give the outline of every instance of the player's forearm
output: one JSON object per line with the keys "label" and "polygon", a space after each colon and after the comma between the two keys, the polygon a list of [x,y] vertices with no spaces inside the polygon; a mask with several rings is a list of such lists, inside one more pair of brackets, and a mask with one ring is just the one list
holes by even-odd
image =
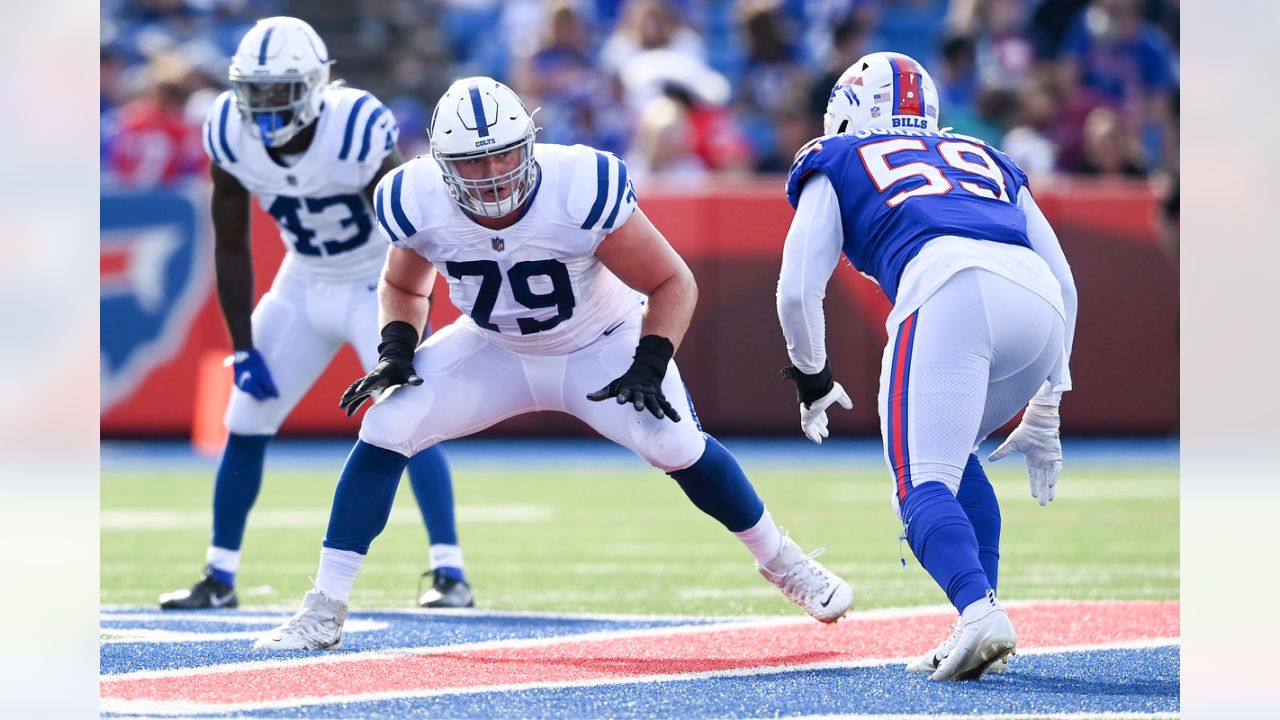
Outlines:
{"label": "player's forearm", "polygon": [[842,231],[838,224],[839,206],[833,189],[825,177],[817,177],[810,181],[803,190],[785,242],[777,292],[777,311],[791,363],[804,374],[819,373],[826,364],[824,300],[827,286],[839,260]]}
{"label": "player's forearm", "polygon": [[656,335],[667,338],[677,350],[688,328],[696,305],[698,292],[696,282],[687,268],[683,272],[675,274],[662,283],[649,294],[646,313],[642,323],[641,336]]}
{"label": "player's forearm", "polygon": [[790,361],[797,369],[807,374],[817,374],[825,365],[827,358],[825,343],[825,320],[822,289],[786,288],[780,282],[777,300],[777,310]]}
{"label": "player's forearm", "polygon": [[219,245],[215,251],[215,262],[219,303],[234,349],[245,349],[253,347],[251,319],[253,296],[253,280],[252,259],[247,244],[241,247],[226,247]]}
{"label": "player's forearm", "polygon": [[384,277],[380,283],[378,292],[379,302],[379,327],[385,327],[389,322],[400,321],[407,322],[422,334],[426,326],[430,311],[430,297],[398,286],[390,282]]}

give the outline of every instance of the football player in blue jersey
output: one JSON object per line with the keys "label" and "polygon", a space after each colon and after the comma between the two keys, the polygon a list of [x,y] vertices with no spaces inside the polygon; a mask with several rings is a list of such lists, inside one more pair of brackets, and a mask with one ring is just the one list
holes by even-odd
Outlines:
{"label": "football player in blue jersey", "polygon": [[[406,459],[444,439],[469,435],[508,417],[544,409],[571,414],[670,476],[698,508],[730,530],[755,558],[759,572],[813,617],[828,624],[841,618],[853,604],[853,589],[782,533],[734,457],[701,428],[673,357],[689,325],[698,290],[689,268],[640,209],[623,161],[588,147],[535,143],[536,125],[520,99],[506,86],[488,77],[455,81],[436,106],[430,129],[431,155],[420,156],[384,177],[374,194],[378,221],[391,246],[380,289],[382,333],[381,359],[372,372],[352,385],[341,402],[352,412],[376,396],[340,478],[314,587],[292,620],[261,637],[254,647],[269,650],[325,650],[340,646],[350,591],[373,539],[383,530]],[[426,317],[437,268],[447,276],[452,298],[464,315],[420,345],[418,330]]]}
{"label": "football player in blue jersey", "polygon": [[[202,137],[211,161],[212,199],[218,296],[233,346],[234,383],[225,421],[230,435],[215,477],[212,534],[205,575],[193,587],[161,596],[164,609],[233,608],[239,604],[234,585],[248,515],[260,489],[267,443],[339,349],[351,343],[366,370],[377,362],[378,328],[376,285],[386,253],[384,243],[373,239],[372,193],[380,178],[404,161],[396,145],[399,130],[390,112],[369,93],[329,82],[330,59],[323,41],[307,23],[287,16],[260,20],[242,39],[228,71],[232,88],[213,103]],[[423,607],[470,607],[475,601],[465,578],[455,523],[450,472],[440,449],[430,447],[407,462],[410,480],[430,536],[431,586],[418,600]],[[269,291],[254,309],[249,225],[251,195],[277,222],[287,255]]]}
{"label": "football player in blue jersey", "polygon": [[1062,461],[1058,408],[1062,393],[1071,388],[1068,367],[1077,307],[1074,279],[1056,237],[1031,195],[1026,176],[1010,158],[981,140],[938,129],[938,97],[930,76],[916,61],[899,53],[873,53],[856,61],[833,88],[824,119],[824,135],[801,148],[790,172],[786,193],[796,212],[785,243],[777,303],[791,365],[782,372],[797,384],[802,432],[817,444],[828,435],[826,411],[836,404],[850,410],[853,402],[834,378],[825,347],[824,292],[842,251],[855,268],[878,283],[894,306],[886,323],[889,339],[883,355],[878,404],[886,462],[894,478],[894,501],[912,551],[961,615],[953,633],[943,644],[907,667],[939,679],[968,679],[1004,669],[1017,641],[1014,628],[996,596],[1001,519],[997,500],[975,451],[986,437],[1026,407],[1021,424],[991,456],[992,461],[1014,451],[1025,454],[1032,494],[1043,505],[1052,500]]}

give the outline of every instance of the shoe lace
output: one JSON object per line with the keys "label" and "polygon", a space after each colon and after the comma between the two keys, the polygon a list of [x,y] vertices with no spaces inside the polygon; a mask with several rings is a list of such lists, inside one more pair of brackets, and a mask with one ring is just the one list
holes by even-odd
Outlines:
{"label": "shoe lace", "polygon": [[948,624],[948,628],[953,631],[942,644],[935,649],[934,654],[935,663],[939,663],[949,655],[955,644],[960,634],[961,628],[959,621]]}
{"label": "shoe lace", "polygon": [[304,602],[302,606],[285,624],[282,629],[285,632],[299,635],[310,641],[326,640],[340,627],[337,617],[322,609]]}
{"label": "shoe lace", "polygon": [[784,575],[781,589],[785,596],[797,603],[802,605],[826,592],[830,588],[832,580],[830,574],[820,567],[814,560],[825,552],[825,548],[819,547],[791,566]]}

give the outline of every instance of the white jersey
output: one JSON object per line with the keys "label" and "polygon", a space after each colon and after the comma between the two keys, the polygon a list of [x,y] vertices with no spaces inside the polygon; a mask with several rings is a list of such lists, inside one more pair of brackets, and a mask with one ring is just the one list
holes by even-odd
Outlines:
{"label": "white jersey", "polygon": [[603,265],[594,252],[604,237],[627,222],[638,203],[624,163],[613,155],[580,145],[535,144],[534,155],[540,170],[538,184],[520,219],[510,227],[494,231],[476,223],[451,199],[438,164],[430,156],[420,156],[384,176],[375,191],[378,225],[396,247],[410,248],[432,262],[449,283],[451,301],[468,317],[463,319],[491,332],[490,338],[517,352],[532,354],[561,354],[578,350],[637,312],[645,297],[627,286]]}
{"label": "white jersey", "polygon": [[370,93],[337,85],[325,87],[315,135],[310,147],[290,166],[281,165],[269,156],[261,140],[254,136],[240,119],[232,92],[225,92],[213,103],[203,129],[204,148],[211,159],[257,197],[262,208],[276,220],[287,251],[286,264],[309,279],[335,283],[377,277],[385,258],[385,245],[372,241],[373,215],[363,192],[398,139],[398,126],[392,114]]}

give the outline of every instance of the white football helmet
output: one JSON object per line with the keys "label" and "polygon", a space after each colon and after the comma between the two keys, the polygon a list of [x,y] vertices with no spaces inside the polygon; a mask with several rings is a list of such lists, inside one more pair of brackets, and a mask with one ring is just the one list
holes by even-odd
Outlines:
{"label": "white football helmet", "polygon": [[931,77],[917,61],[903,54],[888,52],[879,52],[862,57],[845,70],[832,90],[824,117],[824,133],[828,135],[850,133],[869,128],[913,128],[938,132],[939,97]]}
{"label": "white football helmet", "polygon": [[[434,111],[429,131],[430,151],[442,170],[450,195],[464,210],[484,217],[502,217],[520,208],[535,188],[537,170],[533,155],[536,128],[532,117],[518,96],[504,84],[487,77],[469,77],[454,82],[440,99]],[[477,160],[509,151],[520,153],[513,169],[493,177],[467,178],[459,174],[459,163]]]}
{"label": "white football helmet", "polygon": [[280,16],[260,20],[245,35],[231,61],[229,76],[241,117],[252,133],[270,147],[280,147],[316,119],[320,111],[322,90],[328,83],[331,62],[326,46],[309,24],[296,18]]}

